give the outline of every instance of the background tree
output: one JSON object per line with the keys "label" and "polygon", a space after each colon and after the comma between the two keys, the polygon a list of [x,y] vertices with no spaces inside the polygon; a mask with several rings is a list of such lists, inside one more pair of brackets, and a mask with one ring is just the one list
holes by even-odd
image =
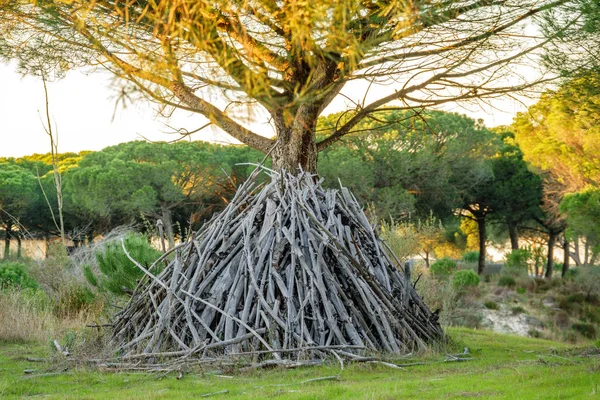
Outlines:
{"label": "background tree", "polygon": [[[599,116],[600,93],[598,89],[599,73],[595,70],[588,70],[563,83],[557,90],[545,92],[538,103],[529,108],[527,112],[518,114],[512,126],[517,141],[523,150],[525,159],[544,171],[544,214],[547,221],[542,223],[551,239],[557,240],[559,235],[565,228],[565,216],[561,214],[559,206],[565,194],[577,192],[587,187],[597,187],[600,183],[600,159],[598,155],[600,139]],[[568,241],[564,240],[563,247],[567,255],[571,254],[579,263],[579,238],[572,237],[575,248],[571,253]],[[568,268],[568,258],[564,258],[564,269]],[[548,265],[553,260],[549,256]]]}
{"label": "background tree", "polygon": [[528,165],[524,160],[522,152],[514,140],[514,135],[508,131],[501,133],[503,143],[499,152],[491,161],[494,180],[490,183],[493,187],[494,219],[500,221],[505,224],[509,235],[512,250],[519,250],[519,235],[520,225],[541,215],[540,205],[542,198],[542,180],[540,176],[531,171]]}
{"label": "background tree", "polygon": [[[565,29],[584,24],[583,17],[569,9],[581,5],[576,0],[541,0],[534,3],[524,0],[476,0],[465,2],[394,1],[388,2],[341,2],[329,0],[320,2],[218,1],[190,4],[184,1],[137,2],[77,1],[5,2],[0,10],[1,53],[5,59],[19,58],[22,71],[40,73],[54,67],[62,70],[85,64],[102,65],[115,74],[122,86],[123,99],[142,95],[164,106],[195,112],[240,141],[271,156],[276,169],[317,171],[317,153],[352,131],[360,121],[390,102],[397,109],[423,109],[447,103],[493,98],[506,93],[527,89],[546,77],[528,80],[512,72],[519,63],[536,64],[527,58],[557,38],[565,39]],[[343,124],[337,125],[317,143],[315,133],[317,119],[349,81],[365,80],[375,84],[394,84],[388,92],[361,96]],[[247,129],[239,117],[240,108],[252,105],[265,110],[277,136],[270,140]],[[527,27],[552,11],[557,12],[543,35],[535,38]],[[218,93],[230,103],[221,106],[214,93]]]}
{"label": "background tree", "polygon": [[[454,217],[454,210],[461,205],[462,199],[473,187],[486,180],[488,172],[485,166],[485,159],[496,152],[489,139],[495,136],[479,122],[459,114],[431,111],[417,113],[411,112],[388,111],[374,114],[373,118],[357,124],[357,132],[347,136],[338,143],[322,153],[319,164],[319,170],[327,185],[334,187],[338,186],[338,178],[346,185],[366,204],[373,204],[380,218],[397,220],[414,218],[427,219],[431,213],[440,220]],[[327,130],[340,119],[341,114],[332,114],[320,120],[319,129]]]}
{"label": "background tree", "polygon": [[567,216],[567,222],[568,226],[567,233],[570,238],[585,237],[587,240],[592,250],[592,256],[589,263],[593,265],[597,259],[598,254],[600,254],[600,226],[597,221],[600,221],[600,191],[596,188],[591,188],[580,192],[566,195],[560,204],[560,208]]}
{"label": "background tree", "polygon": [[5,235],[4,246],[4,259],[8,258],[10,253],[10,242],[13,236],[13,228],[16,226],[22,234],[22,228],[20,225],[20,220],[27,212],[31,204],[38,195],[37,188],[37,182],[35,176],[25,169],[16,165],[7,163],[0,163],[0,222],[4,230]]}
{"label": "background tree", "polygon": [[564,184],[566,190],[575,191],[591,184],[596,185],[600,184],[600,73],[588,72],[564,83],[557,91],[549,91],[542,95],[541,99],[524,113],[518,113],[512,127],[517,142],[524,152],[525,159],[537,167],[553,173],[558,181]]}
{"label": "background tree", "polygon": [[[107,148],[99,152],[89,154],[80,161],[77,168],[70,170],[65,179],[71,197],[70,203],[77,213],[87,215],[98,222],[101,229],[105,231],[115,226],[133,221],[144,215],[155,220],[162,219],[168,241],[172,247],[175,240],[174,221],[178,219],[185,228],[189,226],[193,219],[202,219],[201,215],[206,215],[206,207],[215,212],[214,204],[208,205],[217,201],[223,204],[234,193],[228,180],[234,170],[229,163],[247,161],[248,153],[236,151],[232,149],[225,151],[219,146],[200,142],[152,143],[137,141],[122,144]],[[179,211],[184,209],[181,218],[176,218]],[[239,171],[235,175],[237,180],[242,178]]]}

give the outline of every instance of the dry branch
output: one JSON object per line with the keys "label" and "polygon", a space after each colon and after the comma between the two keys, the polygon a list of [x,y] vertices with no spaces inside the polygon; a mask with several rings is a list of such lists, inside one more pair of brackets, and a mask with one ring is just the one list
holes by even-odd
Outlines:
{"label": "dry branch", "polygon": [[156,276],[154,266],[147,268],[137,264],[146,273],[127,305],[114,319],[112,344],[125,359],[150,361],[165,358],[185,358],[196,356],[207,360],[245,357],[281,365],[299,357],[321,359],[331,353],[362,356],[365,350],[402,353],[423,349],[429,345],[443,340],[443,334],[434,314],[427,308],[404,273],[396,267],[355,198],[346,188],[327,190],[309,174],[293,175],[269,171],[272,180],[263,186],[257,184],[258,171],[240,188],[227,208],[216,216],[186,244],[177,248],[175,258]]}

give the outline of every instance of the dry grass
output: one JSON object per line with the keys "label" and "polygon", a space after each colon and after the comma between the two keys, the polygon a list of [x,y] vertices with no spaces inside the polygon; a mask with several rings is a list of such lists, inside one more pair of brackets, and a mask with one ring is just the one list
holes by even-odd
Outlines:
{"label": "dry grass", "polygon": [[42,291],[24,291],[9,288],[0,290],[0,336],[0,342],[30,342],[47,343],[49,339],[62,338],[66,332],[84,331],[86,324],[96,321],[102,309],[100,303],[68,314],[58,312],[48,297]]}

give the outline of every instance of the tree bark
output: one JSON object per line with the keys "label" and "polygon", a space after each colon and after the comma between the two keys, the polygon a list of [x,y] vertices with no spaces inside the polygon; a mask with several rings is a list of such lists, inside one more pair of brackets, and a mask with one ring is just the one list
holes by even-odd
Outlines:
{"label": "tree bark", "polygon": [[550,232],[549,236],[548,245],[547,263],[546,268],[545,276],[547,279],[551,279],[553,271],[554,255],[554,249],[556,242],[557,237],[558,235],[556,233]]}
{"label": "tree bark", "polygon": [[172,218],[172,213],[170,209],[165,205],[161,203],[161,217],[164,227],[166,236],[169,244],[169,250],[175,246],[173,225]]}
{"label": "tree bark", "polygon": [[17,241],[17,258],[21,258],[22,249],[22,245],[21,236],[20,232],[16,234],[15,237]]}
{"label": "tree bark", "polygon": [[574,256],[573,258],[575,262],[576,267],[577,266],[581,265],[580,254],[579,237],[576,237],[574,241]]}
{"label": "tree bark", "polygon": [[565,237],[563,241],[564,254],[563,259],[563,264],[561,274],[562,277],[565,277],[569,269],[570,256],[570,252],[569,249],[570,245],[568,239]]}
{"label": "tree bark", "polygon": [[519,242],[518,233],[518,229],[516,224],[512,222],[507,222],[508,229],[511,245],[511,249],[513,250],[517,250],[519,249],[519,245],[518,240]]}
{"label": "tree bark", "polygon": [[8,259],[10,252],[10,243],[12,236],[12,222],[7,222],[5,225],[5,240],[4,255],[4,259]]}
{"label": "tree bark", "polygon": [[319,109],[315,106],[303,105],[297,109],[294,120],[291,123],[287,121],[283,115],[278,115],[274,118],[277,135],[277,140],[271,152],[273,170],[274,169],[278,171],[284,170],[294,174],[300,171],[300,170],[317,174],[317,165],[318,155],[315,132]]}
{"label": "tree bark", "polygon": [[586,239],[584,246],[584,258],[583,265],[589,265],[589,258],[590,254],[589,243]]}
{"label": "tree bark", "polygon": [[478,274],[482,275],[485,269],[486,245],[486,226],[485,215],[476,215],[476,220],[478,228],[479,244],[479,249],[478,270]]}

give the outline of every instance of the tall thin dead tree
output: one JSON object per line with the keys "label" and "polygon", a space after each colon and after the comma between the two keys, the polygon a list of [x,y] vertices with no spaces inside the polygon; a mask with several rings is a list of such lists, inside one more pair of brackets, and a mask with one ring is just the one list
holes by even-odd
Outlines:
{"label": "tall thin dead tree", "polygon": [[64,225],[63,208],[62,183],[62,177],[58,167],[58,161],[57,157],[58,151],[58,134],[54,132],[52,128],[49,107],[49,98],[45,76],[42,72],[42,80],[44,89],[45,101],[45,113],[46,123],[44,126],[44,130],[49,137],[51,160],[53,170],[54,184],[56,190],[57,202],[57,210],[59,219],[57,223],[53,209],[40,181],[38,175],[38,182],[50,210],[53,221],[60,234],[61,239],[63,246],[66,246],[66,238]]}

